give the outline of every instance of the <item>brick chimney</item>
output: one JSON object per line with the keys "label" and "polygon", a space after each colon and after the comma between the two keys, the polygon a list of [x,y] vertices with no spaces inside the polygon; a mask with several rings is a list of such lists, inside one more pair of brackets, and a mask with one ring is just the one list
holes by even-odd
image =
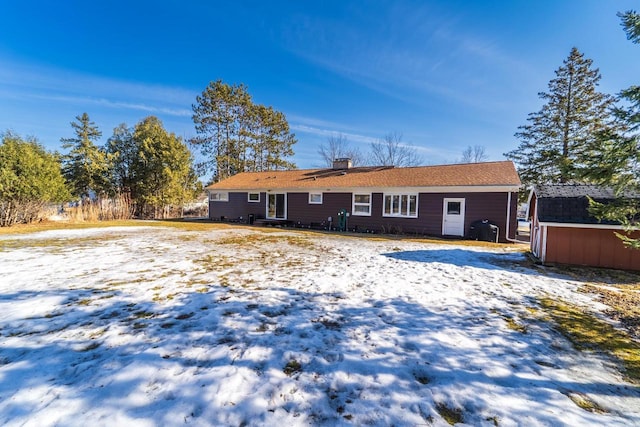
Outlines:
{"label": "brick chimney", "polygon": [[333,160],[333,169],[335,170],[350,169],[352,166],[352,160],[349,158],[338,158]]}

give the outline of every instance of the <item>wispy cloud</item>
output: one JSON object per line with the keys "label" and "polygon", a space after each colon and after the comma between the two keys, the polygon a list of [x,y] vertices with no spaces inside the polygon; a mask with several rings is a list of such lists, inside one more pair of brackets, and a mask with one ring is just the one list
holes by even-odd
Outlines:
{"label": "wispy cloud", "polygon": [[179,117],[191,117],[192,111],[188,109],[177,109],[153,106],[140,103],[136,103],[112,100],[104,98],[78,97],[73,96],[38,94],[23,94],[27,97],[46,100],[85,105],[96,105],[119,109],[127,109],[147,112],[150,113],[161,113],[167,115]]}
{"label": "wispy cloud", "polygon": [[[323,20],[311,17],[297,17],[290,30],[283,34],[284,43],[291,52],[304,59],[327,70],[385,95],[407,102],[422,104],[428,98],[485,109],[489,104],[505,108],[493,95],[496,84],[507,84],[512,74],[520,75],[531,71],[526,64],[506,54],[497,43],[481,34],[468,33],[456,16],[449,16],[426,5],[419,8],[393,4],[385,11],[388,18],[381,22],[367,22],[365,17],[359,16],[351,17],[363,21],[356,24],[347,21]],[[468,68],[469,61],[474,63],[473,72]],[[371,31],[371,25],[375,25],[375,31]]]}
{"label": "wispy cloud", "polygon": [[301,132],[315,135],[320,136],[326,136],[326,137],[342,135],[349,141],[352,142],[368,144],[376,141],[379,139],[373,137],[347,132],[343,132],[338,130],[332,129],[325,129],[306,125],[302,124],[292,123],[289,127],[296,132]]}
{"label": "wispy cloud", "polygon": [[197,92],[186,89],[119,80],[49,67],[25,64],[5,60],[0,70],[0,88],[4,97],[10,98],[23,97],[68,103],[95,105],[111,108],[135,110],[181,117],[191,116],[191,112],[188,108],[195,99]]}

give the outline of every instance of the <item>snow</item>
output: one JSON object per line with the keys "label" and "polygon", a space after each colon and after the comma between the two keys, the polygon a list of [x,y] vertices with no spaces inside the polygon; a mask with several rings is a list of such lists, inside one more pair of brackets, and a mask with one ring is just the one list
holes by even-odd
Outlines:
{"label": "snow", "polygon": [[[589,295],[577,291],[581,283],[524,266],[523,255],[512,248],[487,248],[244,228],[195,231],[146,226],[52,231],[0,238],[0,317],[0,424],[8,426],[192,425],[196,426],[411,425],[448,425],[435,408],[441,405],[460,411],[466,425],[535,426],[579,425],[640,426],[640,389],[624,381],[610,360],[596,353],[579,352],[547,323],[530,314],[538,298],[548,297],[602,309]],[[586,396],[609,412],[595,414],[578,407],[568,396]],[[508,327],[506,317],[526,326],[526,334]]]}

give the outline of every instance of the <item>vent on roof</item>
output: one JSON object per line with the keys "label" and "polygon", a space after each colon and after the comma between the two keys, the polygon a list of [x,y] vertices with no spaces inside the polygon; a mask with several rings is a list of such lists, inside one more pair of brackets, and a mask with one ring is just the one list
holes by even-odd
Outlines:
{"label": "vent on roof", "polygon": [[352,167],[352,160],[349,158],[338,158],[333,160],[333,169],[336,170],[348,169]]}

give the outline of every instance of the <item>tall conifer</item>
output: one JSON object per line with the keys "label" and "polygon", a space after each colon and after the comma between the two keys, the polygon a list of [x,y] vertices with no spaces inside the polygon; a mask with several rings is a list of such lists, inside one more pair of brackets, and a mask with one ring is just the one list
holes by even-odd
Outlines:
{"label": "tall conifer", "polygon": [[592,67],[593,61],[587,58],[574,47],[567,58],[555,72],[556,77],[549,82],[548,92],[540,92],[539,97],[545,102],[540,111],[529,114],[528,123],[519,127],[519,131],[515,135],[520,141],[518,148],[504,155],[516,163],[521,178],[524,184],[547,183],[563,183],[583,180],[586,159],[598,153],[598,133],[616,130],[616,124],[611,112],[616,98],[596,90],[601,76],[598,69]]}

